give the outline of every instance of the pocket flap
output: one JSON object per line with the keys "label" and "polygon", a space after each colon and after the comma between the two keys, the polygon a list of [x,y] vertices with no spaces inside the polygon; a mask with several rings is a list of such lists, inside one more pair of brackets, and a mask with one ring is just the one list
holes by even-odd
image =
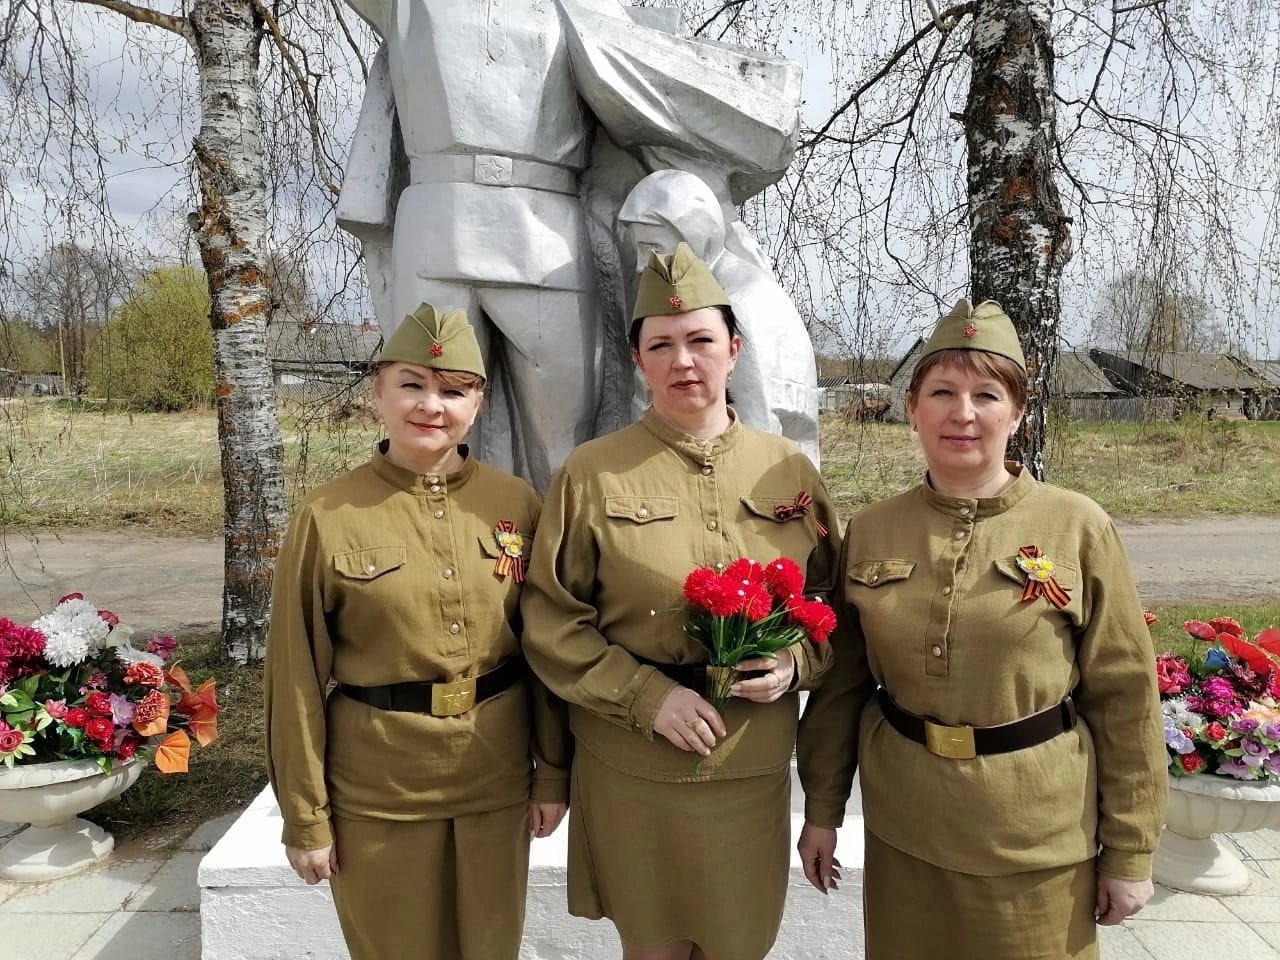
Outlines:
{"label": "pocket flap", "polygon": [[862,585],[874,588],[888,583],[907,579],[912,573],[916,565],[914,561],[895,559],[883,559],[858,562],[851,566],[848,575],[850,580]]}
{"label": "pocket flap", "polygon": [[[1078,582],[1078,570],[1073,563],[1054,561],[1053,577],[1063,589],[1069,591],[1073,590]],[[1004,575],[1023,586],[1027,580],[1027,575],[1017,563],[1016,557],[998,559],[994,561],[995,567]]]}
{"label": "pocket flap", "polygon": [[333,559],[335,569],[343,576],[359,580],[370,580],[402,566],[406,562],[407,548],[403,546],[383,546],[357,550],[335,555]]}
{"label": "pocket flap", "polygon": [[778,507],[794,507],[796,499],[794,495],[790,497],[741,497],[741,502],[749,512],[757,516],[781,523],[798,519],[802,520],[808,518],[810,514],[805,511],[797,510],[785,511],[780,515],[778,511]]}
{"label": "pocket flap", "polygon": [[675,497],[656,496],[652,497],[617,496],[605,496],[605,513],[609,518],[623,519],[638,523],[645,523],[657,520],[671,519],[678,516],[679,499]]}

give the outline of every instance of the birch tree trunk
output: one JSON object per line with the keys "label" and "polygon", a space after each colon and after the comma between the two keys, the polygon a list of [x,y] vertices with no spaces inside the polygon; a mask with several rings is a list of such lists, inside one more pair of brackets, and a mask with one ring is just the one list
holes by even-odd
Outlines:
{"label": "birch tree trunk", "polygon": [[264,25],[252,0],[195,0],[188,17],[199,67],[201,126],[194,148],[201,196],[200,209],[191,217],[209,284],[214,345],[217,410],[224,498],[224,580],[222,636],[225,653],[238,660],[259,659],[264,649],[274,563],[286,523],[282,446],[266,342],[266,327],[270,307],[263,242],[267,219],[265,192],[261,88],[257,69]]}
{"label": "birch tree trunk", "polygon": [[1025,464],[1037,479],[1045,477],[1044,452],[1050,377],[1056,356],[1062,270],[1070,256],[1070,232],[1054,177],[1056,142],[1054,86],[1054,51],[1051,36],[1052,0],[983,0],[976,11],[971,42],[971,82],[965,114],[968,167],[971,284],[975,301],[991,298],[1000,302],[1019,330],[1029,369],[1029,404],[1020,430],[1011,443],[1011,455]]}

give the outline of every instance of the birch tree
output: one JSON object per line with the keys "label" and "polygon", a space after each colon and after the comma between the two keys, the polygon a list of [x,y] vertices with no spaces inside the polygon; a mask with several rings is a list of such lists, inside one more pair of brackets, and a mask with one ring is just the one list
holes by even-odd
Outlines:
{"label": "birch tree", "polygon": [[[261,656],[268,619],[272,569],[283,535],[286,518],[283,451],[264,331],[273,305],[268,283],[270,218],[294,203],[301,220],[335,195],[339,161],[328,146],[320,90],[332,80],[330,53],[336,51],[361,64],[359,39],[335,26],[342,14],[334,4],[313,3],[303,10],[252,0],[184,0],[179,4],[145,6],[122,0],[14,0],[0,38],[0,70],[17,117],[43,133],[43,149],[24,155],[36,181],[53,154],[48,145],[64,132],[56,129],[58,116],[71,115],[69,164],[83,151],[92,156],[98,139],[92,118],[95,107],[82,79],[82,52],[72,25],[76,9],[99,8],[124,18],[133,28],[179,37],[195,76],[199,122],[190,157],[198,194],[187,218],[208,283],[216,386],[215,391],[225,509],[222,635],[227,654],[243,660]],[[267,163],[290,166],[297,180],[319,182],[322,198],[278,180],[268,197]],[[278,120],[292,110],[299,136],[291,137],[264,123],[264,110]],[[98,211],[104,223],[110,223],[109,206],[96,194],[73,197],[79,207]],[[317,20],[322,34],[306,29],[306,43],[288,35],[290,24],[307,26]],[[274,78],[273,98],[264,105],[263,75]],[[262,63],[263,43],[269,43],[274,62]]]}

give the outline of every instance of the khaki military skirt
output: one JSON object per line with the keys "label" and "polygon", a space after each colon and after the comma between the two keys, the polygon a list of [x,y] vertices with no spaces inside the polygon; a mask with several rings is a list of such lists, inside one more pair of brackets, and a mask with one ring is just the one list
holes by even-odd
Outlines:
{"label": "khaki military skirt", "polygon": [[790,837],[790,776],[786,768],[775,774],[734,780],[682,783],[657,782],[629,776],[606,766],[581,747],[574,757],[571,787],[568,886],[569,911],[575,916],[612,919],[624,944],[639,948],[657,948],[678,940],[692,940],[710,960],[761,960],[772,947],[780,927],[788,880]]}
{"label": "khaki military skirt", "polygon": [[500,810],[450,819],[412,822],[332,818],[340,871],[330,880],[337,913],[352,960],[517,960],[523,931],[529,852],[529,815],[527,802]]}
{"label": "khaki military skirt", "polygon": [[1070,866],[997,877],[977,876],[945,870],[901,852],[867,832],[864,868],[864,919],[866,935],[866,960],[1077,960],[1095,960],[1098,956],[1094,910],[1096,899],[1096,869],[1093,860]]}

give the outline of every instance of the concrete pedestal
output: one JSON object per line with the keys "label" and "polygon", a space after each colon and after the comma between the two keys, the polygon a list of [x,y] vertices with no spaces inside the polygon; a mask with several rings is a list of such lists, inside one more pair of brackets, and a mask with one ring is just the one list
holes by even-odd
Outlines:
{"label": "concrete pedestal", "polygon": [[[201,891],[202,960],[348,960],[327,883],[308,888],[289,869],[280,842],[281,818],[270,791],[265,789],[202,861],[198,878]],[[861,888],[863,851],[862,824],[855,797],[841,833],[838,854],[845,878],[839,890],[824,898],[808,885],[793,850],[788,901],[783,926],[770,960],[859,960],[863,957]],[[532,847],[526,925],[520,960],[603,960],[621,955],[616,935],[609,921],[589,921],[569,916],[566,910],[566,867],[567,830],[563,825],[554,837],[534,842]],[[793,835],[797,838],[803,822],[799,784],[793,784]]]}

